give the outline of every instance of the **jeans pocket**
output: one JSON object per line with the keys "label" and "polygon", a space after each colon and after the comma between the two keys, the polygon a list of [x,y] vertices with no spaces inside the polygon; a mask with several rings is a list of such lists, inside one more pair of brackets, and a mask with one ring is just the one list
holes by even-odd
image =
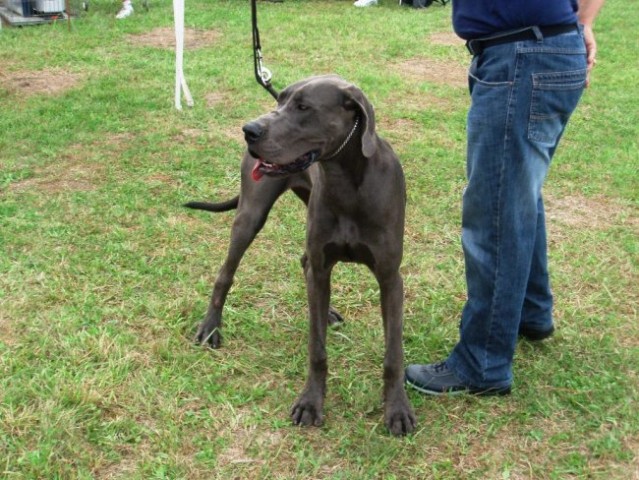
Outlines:
{"label": "jeans pocket", "polygon": [[474,57],[470,66],[468,73],[469,80],[471,85],[478,84],[488,87],[510,86],[512,82],[511,78],[512,74],[510,70],[511,63],[506,55],[502,56],[494,55],[479,55]]}
{"label": "jeans pocket", "polygon": [[587,69],[575,70],[576,71],[532,74],[533,88],[528,130],[528,136],[529,140],[541,143],[551,147],[555,147],[572,113],[578,104],[586,84]]}

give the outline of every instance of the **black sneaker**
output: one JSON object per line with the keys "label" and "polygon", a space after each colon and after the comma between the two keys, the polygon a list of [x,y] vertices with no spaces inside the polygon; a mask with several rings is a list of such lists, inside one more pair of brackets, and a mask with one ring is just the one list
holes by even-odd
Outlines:
{"label": "black sneaker", "polygon": [[405,383],[416,390],[422,393],[432,395],[455,394],[468,393],[481,396],[500,395],[506,395],[511,393],[511,386],[501,387],[478,388],[466,385],[459,380],[453,371],[448,368],[445,362],[423,365],[417,364],[408,366],[405,371]]}
{"label": "black sneaker", "polygon": [[534,342],[540,341],[544,340],[553,335],[554,331],[554,326],[552,326],[546,330],[540,330],[531,328],[521,324],[518,332],[519,336],[523,337],[528,340]]}

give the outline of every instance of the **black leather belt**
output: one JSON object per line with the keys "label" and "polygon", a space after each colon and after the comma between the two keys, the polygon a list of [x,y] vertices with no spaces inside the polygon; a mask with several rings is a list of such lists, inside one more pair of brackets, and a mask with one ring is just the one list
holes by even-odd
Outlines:
{"label": "black leather belt", "polygon": [[578,30],[577,24],[561,24],[563,25],[539,26],[527,27],[522,29],[504,32],[492,36],[469,40],[466,42],[466,46],[470,53],[474,55],[479,55],[487,48],[496,45],[526,40],[541,40],[545,37],[550,37]]}

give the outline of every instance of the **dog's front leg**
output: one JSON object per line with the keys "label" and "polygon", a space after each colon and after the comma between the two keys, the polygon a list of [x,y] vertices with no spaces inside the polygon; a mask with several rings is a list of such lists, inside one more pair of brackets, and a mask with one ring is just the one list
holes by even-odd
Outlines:
{"label": "dog's front leg", "polygon": [[310,329],[308,342],[309,364],[308,378],[304,389],[293,406],[291,414],[293,423],[297,425],[314,426],[320,426],[323,421],[323,406],[326,388],[327,366],[326,342],[330,296],[330,271],[323,271],[318,273],[312,268],[306,268],[307,292],[309,305]]}
{"label": "dog's front leg", "polygon": [[403,384],[404,373],[402,336],[403,332],[403,283],[399,272],[395,271],[391,273],[378,276],[380,288],[382,313],[386,348],[384,360],[384,390],[385,412],[385,423],[390,433],[397,436],[409,434],[414,430],[416,419],[409,402]]}
{"label": "dog's front leg", "polygon": [[[328,324],[331,326],[336,326],[340,325],[344,323],[344,319],[339,312],[336,311],[333,307],[329,306],[328,319]],[[306,276],[308,271],[310,267],[307,254],[305,252],[301,259],[301,264],[303,268],[304,275]]]}
{"label": "dog's front leg", "polygon": [[246,153],[242,163],[242,178],[240,199],[238,207],[233,223],[227,257],[218,274],[210,300],[206,316],[199,326],[196,336],[197,342],[217,349],[221,343],[222,313],[228,292],[231,287],[235,273],[246,251],[262,228],[274,203],[287,188],[286,179],[264,179],[260,182],[256,182],[250,178],[250,173],[255,161]]}
{"label": "dog's front leg", "polygon": [[220,269],[212,292],[206,316],[200,325],[196,334],[196,341],[215,349],[220,347],[222,337],[221,333],[222,323],[222,311],[236,271],[245,252],[263,226],[272,205],[277,197],[273,195],[262,203],[253,202],[260,206],[252,209],[244,207],[250,202],[246,199],[243,206],[238,211],[234,219],[228,251],[226,260]]}

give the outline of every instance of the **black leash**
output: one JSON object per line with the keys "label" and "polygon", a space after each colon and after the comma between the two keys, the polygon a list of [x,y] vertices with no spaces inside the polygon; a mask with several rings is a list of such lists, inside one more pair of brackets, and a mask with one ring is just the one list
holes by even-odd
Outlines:
{"label": "black leash", "polygon": [[254,71],[257,82],[261,85],[277,100],[279,94],[272,86],[270,82],[272,75],[271,71],[263,66],[263,60],[257,23],[257,0],[251,0],[252,30],[254,61]]}

